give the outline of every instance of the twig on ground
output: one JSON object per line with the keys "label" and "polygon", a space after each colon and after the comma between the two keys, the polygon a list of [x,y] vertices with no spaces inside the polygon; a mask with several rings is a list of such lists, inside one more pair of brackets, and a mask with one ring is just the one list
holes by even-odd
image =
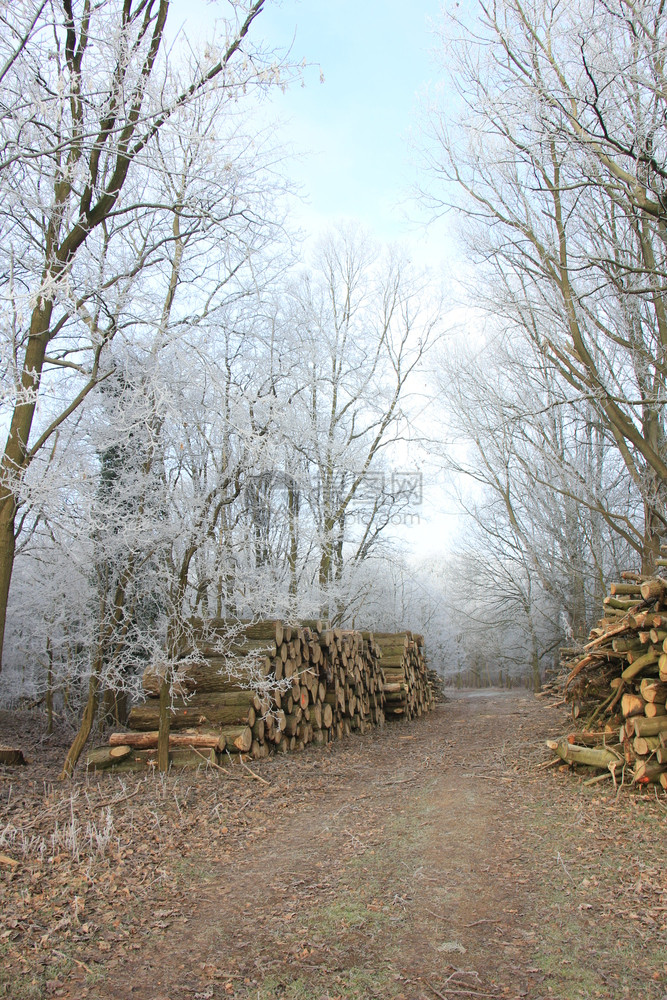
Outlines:
{"label": "twig on ground", "polygon": [[72,956],[69,957],[59,950],[53,949],[52,954],[56,955],[66,961],[72,961],[78,966],[84,969],[89,975],[93,975],[92,971],[88,965]]}
{"label": "twig on ground", "polygon": [[540,770],[555,766],[562,763],[562,758],[558,757],[550,760],[537,765],[536,764],[535,770]]}
{"label": "twig on ground", "polygon": [[571,875],[566,867],[562,858],[558,850],[556,860],[560,863],[563,869],[568,877],[574,885],[574,879]]}
{"label": "twig on ground", "polygon": [[217,763],[210,760],[202,754],[194,747],[189,747],[205,761],[208,766],[215,768],[221,771],[227,775],[233,780],[241,780],[239,776],[233,775],[228,770]]}
{"label": "twig on ground", "polygon": [[342,831],[350,838],[351,842],[358,844],[361,849],[366,850],[368,849],[368,845],[364,844],[355,834],[348,830]]}
{"label": "twig on ground", "polygon": [[255,780],[257,780],[266,785],[270,785],[270,782],[263,778],[251,769],[243,760],[240,755],[240,762],[245,769],[250,773]]}
{"label": "twig on ground", "polygon": [[104,800],[100,803],[97,804],[96,808],[104,808],[113,806],[130,799],[136,796],[141,790],[142,783],[141,781],[137,784],[137,788],[132,792],[117,798],[109,800]]}

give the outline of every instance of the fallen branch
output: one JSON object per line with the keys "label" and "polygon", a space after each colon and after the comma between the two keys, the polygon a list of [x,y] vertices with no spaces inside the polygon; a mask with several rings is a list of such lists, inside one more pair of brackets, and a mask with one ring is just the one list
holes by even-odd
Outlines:
{"label": "fallen branch", "polygon": [[611,777],[615,777],[612,771],[607,772],[587,779],[583,782],[584,786],[589,786],[597,783]]}
{"label": "fallen branch", "polygon": [[245,769],[251,774],[253,778],[268,786],[270,782],[260,776],[250,768],[248,766],[240,755],[239,757],[240,762]]}
{"label": "fallen branch", "polygon": [[559,764],[559,758],[553,758],[536,766],[535,770],[540,770],[549,768],[555,766]]}

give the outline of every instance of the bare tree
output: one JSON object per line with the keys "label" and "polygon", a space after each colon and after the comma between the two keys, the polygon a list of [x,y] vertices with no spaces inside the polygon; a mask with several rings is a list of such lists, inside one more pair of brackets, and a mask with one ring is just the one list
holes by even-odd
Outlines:
{"label": "bare tree", "polygon": [[[279,259],[280,216],[270,210],[269,187],[276,198],[283,188],[266,175],[266,157],[256,136],[251,156],[236,149],[248,146],[244,131],[221,134],[220,105],[223,94],[196,99],[182,115],[178,130],[166,125],[155,146],[160,168],[153,181],[157,204],[168,206],[163,223],[173,238],[164,244],[160,269],[135,274],[126,324],[118,322],[126,337],[116,336],[110,358],[116,369],[87,401],[95,414],[101,479],[90,521],[96,550],[99,608],[86,703],[81,726],[62,770],[69,777],[90,731],[102,689],[112,702],[132,688],[140,662],[157,657],[164,665],[162,684],[165,705],[170,695],[173,665],[181,649],[184,623],[202,597],[202,580],[192,601],[194,562],[214,538],[224,510],[239,496],[239,454],[231,455],[228,443],[233,432],[229,410],[219,404],[226,387],[217,370],[220,330],[235,313],[253,306],[263,277],[276,271],[261,261],[270,245],[273,259]],[[224,150],[235,176],[220,181],[216,154]],[[140,317],[136,315],[137,298],[144,304]]]}
{"label": "bare tree", "polygon": [[[149,177],[156,164],[157,140],[167,125],[202,92],[216,90],[233,100],[249,82],[271,82],[264,59],[235,59],[265,1],[231,2],[235,20],[217,57],[196,63],[184,81],[168,69],[163,48],[169,0],[125,0],[124,4],[52,1],[44,7],[21,3],[12,14],[12,35],[19,40],[5,62],[0,127],[4,152],[0,177],[0,247],[6,338],[3,354],[8,432],[0,469],[0,649],[4,636],[9,588],[14,564],[18,506],[26,473],[36,456],[106,374],[103,357],[118,328],[108,299],[120,296],[124,282],[158,254],[150,226],[142,228],[142,221],[156,208]],[[34,427],[37,402],[50,396],[49,384],[56,384],[43,425]],[[115,248],[124,245],[119,259]]]}
{"label": "bare tree", "polygon": [[423,366],[428,349],[437,341],[441,326],[440,303],[431,299],[435,292],[425,275],[417,275],[397,254],[378,259],[378,250],[354,232],[332,234],[322,245],[312,267],[291,289],[292,349],[298,361],[290,374],[285,437],[302,460],[309,479],[308,503],[317,531],[318,561],[316,579],[326,604],[341,579],[345,561],[356,562],[366,557],[391,523],[391,519],[410,499],[409,484],[393,478],[385,457],[395,444],[410,433],[409,401],[413,377]]}
{"label": "bare tree", "polygon": [[667,335],[665,291],[665,114],[664,97],[665,11],[659,2],[631,4],[623,0],[580,0],[566,4],[504,0],[496,5],[478,4],[477,17],[466,24],[450,22],[443,34],[449,70],[464,110],[455,121],[447,110],[433,111],[429,164],[440,183],[427,192],[436,211],[453,206],[467,218],[467,240],[478,274],[477,296],[532,343],[583,405],[593,407],[643,499],[644,515],[631,531],[641,530],[643,569],[652,569],[666,522],[667,474],[664,413]]}

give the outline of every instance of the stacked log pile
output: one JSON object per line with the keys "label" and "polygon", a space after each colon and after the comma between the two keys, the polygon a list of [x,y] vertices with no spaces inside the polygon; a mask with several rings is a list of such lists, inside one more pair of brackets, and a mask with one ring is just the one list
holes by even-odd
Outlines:
{"label": "stacked log pile", "polygon": [[445,690],[445,680],[443,675],[433,668],[427,668],[427,674],[431,690],[433,697],[434,703],[442,703],[448,701]]}
{"label": "stacked log pile", "polygon": [[563,687],[565,698],[572,703],[573,717],[585,720],[581,731],[556,741],[548,741],[548,746],[564,761],[608,771],[636,783],[657,782],[667,789],[667,580],[623,572],[621,583],[612,584],[610,594],[604,601],[604,616],[591,631],[589,640],[581,651],[565,650],[561,660],[567,672]]}
{"label": "stacked log pile", "polygon": [[[414,718],[434,704],[425,666],[422,637],[406,633],[394,635],[338,629],[316,620],[293,627],[276,621],[248,624],[230,640],[228,621],[192,623],[188,644],[184,644],[171,686],[172,698],[169,709],[169,763],[182,767],[229,761],[228,755],[250,755],[253,759],[304,748],[307,744],[323,745],[336,738],[385,724],[385,710],[392,717]],[[160,669],[148,668],[142,677],[146,701],[131,709],[129,720],[130,733],[111,733],[108,746],[91,751],[87,764],[96,769],[111,767],[126,770],[156,765],[162,677]],[[385,675],[384,655],[389,666]]]}
{"label": "stacked log pile", "polygon": [[430,710],[434,704],[433,692],[429,681],[423,646],[423,636],[408,632],[401,633],[373,633],[382,654],[382,665],[385,677],[385,711],[388,718],[403,718],[408,720],[421,716],[423,712]]}
{"label": "stacked log pile", "polygon": [[325,698],[333,713],[333,735],[339,738],[354,731],[365,732],[373,725],[383,725],[385,721],[384,702],[385,678],[380,660],[381,651],[372,634],[334,629],[330,632],[332,639],[327,648],[327,687]]}

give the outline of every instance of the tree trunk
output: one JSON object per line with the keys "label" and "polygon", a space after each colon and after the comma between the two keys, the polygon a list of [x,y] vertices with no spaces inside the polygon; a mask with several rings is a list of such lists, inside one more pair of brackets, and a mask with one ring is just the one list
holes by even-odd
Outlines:
{"label": "tree trunk", "polygon": [[660,544],[664,525],[653,506],[645,501],[644,508],[644,522],[645,526],[642,550],[642,574],[650,576],[655,574],[656,567],[656,561],[660,556]]}
{"label": "tree trunk", "polygon": [[289,543],[288,563],[289,567],[289,590],[290,606],[295,610],[298,588],[297,566],[298,558],[298,533],[299,499],[298,489],[294,480],[290,480],[288,488],[288,509]]}
{"label": "tree trunk", "polygon": [[47,301],[35,307],[31,316],[30,335],[22,366],[20,398],[24,400],[15,404],[1,465],[2,473],[2,485],[0,489],[0,667],[1,671],[9,592],[15,555],[15,524],[17,487],[21,482],[28,464],[27,446],[32,426],[48,340],[48,332],[54,303]]}
{"label": "tree trunk", "polygon": [[53,732],[53,652],[50,638],[47,637],[46,647],[47,653],[47,686],[46,699],[47,721],[47,727],[46,734],[50,736]]}
{"label": "tree trunk", "polygon": [[0,746],[0,765],[7,766],[21,766],[27,763],[22,750],[20,748],[14,747]]}
{"label": "tree trunk", "polygon": [[0,500],[0,671],[2,667],[2,653],[4,646],[4,639],[10,583],[12,574],[15,551],[15,517],[16,509],[14,496],[8,492]]}
{"label": "tree trunk", "polygon": [[541,679],[539,663],[539,654],[536,645],[534,645],[531,661],[532,675],[532,681],[533,691],[538,694],[541,690]]}
{"label": "tree trunk", "polygon": [[158,751],[158,768],[160,772],[164,772],[168,771],[169,765],[169,732],[170,728],[169,705],[169,684],[166,674],[162,680],[160,688],[159,705]]}
{"label": "tree trunk", "polygon": [[101,665],[98,661],[90,678],[88,696],[81,723],[80,728],[68,752],[59,779],[70,778],[88,739],[97,713],[99,689],[99,674]]}
{"label": "tree trunk", "polygon": [[602,748],[598,749],[578,746],[570,744],[565,739],[558,741],[546,740],[547,746],[565,761],[569,763],[577,763],[604,769],[609,765],[620,761],[620,756],[615,752]]}
{"label": "tree trunk", "polygon": [[120,691],[115,691],[111,689],[104,690],[102,701],[102,709],[99,724],[100,730],[105,726],[125,726],[127,718],[127,693]]}

